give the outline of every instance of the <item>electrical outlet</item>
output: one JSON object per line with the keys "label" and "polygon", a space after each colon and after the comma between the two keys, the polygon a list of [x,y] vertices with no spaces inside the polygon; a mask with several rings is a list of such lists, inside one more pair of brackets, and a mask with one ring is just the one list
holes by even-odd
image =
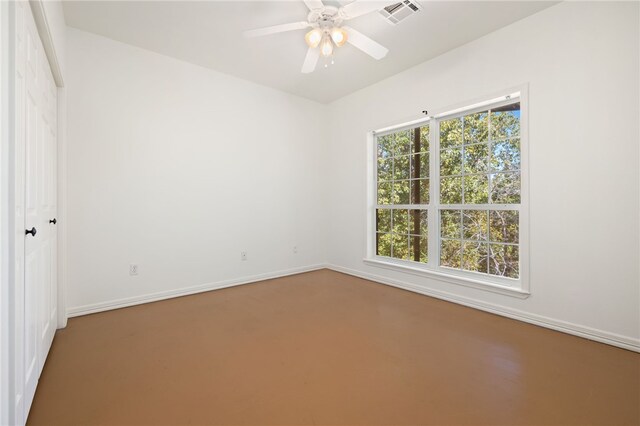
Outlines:
{"label": "electrical outlet", "polygon": [[133,276],[134,275],[138,275],[138,265],[136,264],[130,264],[129,269],[129,274]]}
{"label": "electrical outlet", "polygon": [[293,246],[292,250],[294,254],[297,254],[298,252],[298,246]]}
{"label": "electrical outlet", "polygon": [[247,253],[246,251],[242,251],[241,254],[241,260],[243,261],[247,261]]}

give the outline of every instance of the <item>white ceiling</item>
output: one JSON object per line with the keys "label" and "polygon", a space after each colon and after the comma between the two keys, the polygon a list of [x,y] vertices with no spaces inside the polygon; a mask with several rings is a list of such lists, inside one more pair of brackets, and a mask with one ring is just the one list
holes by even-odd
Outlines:
{"label": "white ceiling", "polygon": [[[305,30],[284,33],[248,40],[241,35],[244,30],[284,23],[306,20],[308,9],[301,1],[64,1],[64,8],[67,25],[206,67],[321,102],[330,102],[468,42],[550,6],[556,2],[535,1],[432,1],[419,0],[423,10],[395,26],[388,23],[376,12],[351,20],[349,24],[390,49],[389,54],[382,60],[376,61],[348,44],[337,50],[334,55],[335,64],[325,69],[320,61],[316,71],[310,74],[301,74],[300,69],[307,50],[304,40]],[[341,5],[334,1],[325,1],[325,4]]]}

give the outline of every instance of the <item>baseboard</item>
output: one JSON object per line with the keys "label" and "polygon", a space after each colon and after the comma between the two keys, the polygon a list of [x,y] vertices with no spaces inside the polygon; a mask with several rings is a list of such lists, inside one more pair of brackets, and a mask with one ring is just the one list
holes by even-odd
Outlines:
{"label": "baseboard", "polygon": [[250,276],[167,291],[70,308],[67,312],[67,317],[74,317],[116,309],[178,297],[251,283],[323,269],[327,269],[421,294],[517,320],[584,338],[611,345],[636,352],[640,352],[640,339],[637,339],[571,323],[471,299],[449,293],[422,287],[401,280],[393,279],[332,264],[315,264],[312,265]]}
{"label": "baseboard", "polygon": [[402,281],[360,271],[336,265],[330,264],[325,267],[334,271],[414,292],[458,304],[521,321],[565,333],[611,345],[640,353],[640,339],[637,339],[571,323],[525,312],[518,310],[483,302],[436,290],[429,289]]}
{"label": "baseboard", "polygon": [[74,317],[127,307],[178,297],[252,283],[265,280],[277,278],[323,269],[328,266],[324,264],[316,264],[312,265],[294,268],[228,280],[160,292],[92,304],[67,309],[67,317]]}

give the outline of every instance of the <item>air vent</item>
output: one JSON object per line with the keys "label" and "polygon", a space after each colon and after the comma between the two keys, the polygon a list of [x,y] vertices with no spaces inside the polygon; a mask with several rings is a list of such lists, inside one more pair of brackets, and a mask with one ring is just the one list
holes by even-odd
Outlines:
{"label": "air vent", "polygon": [[389,22],[393,25],[395,25],[415,13],[419,12],[421,8],[418,3],[414,0],[403,0],[403,1],[390,5],[380,10],[380,14]]}

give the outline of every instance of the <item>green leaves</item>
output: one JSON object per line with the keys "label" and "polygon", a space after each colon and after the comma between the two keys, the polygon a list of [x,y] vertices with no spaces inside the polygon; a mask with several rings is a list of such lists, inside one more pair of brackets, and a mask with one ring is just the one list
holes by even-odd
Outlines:
{"label": "green leaves", "polygon": [[482,142],[486,142],[488,139],[489,128],[488,111],[467,115],[463,117],[463,124],[464,132],[463,140],[465,144],[470,144]]}
{"label": "green leaves", "polygon": [[492,144],[492,148],[490,164],[493,171],[500,171],[519,170],[521,165],[520,142],[519,138],[495,142]]}
{"label": "green leaves", "polygon": [[460,210],[442,209],[440,213],[441,249],[440,256],[440,265],[452,268],[484,273],[512,278],[519,278],[519,251],[518,247],[519,223],[519,212],[515,210]]}
{"label": "green leaves", "polygon": [[493,109],[491,112],[491,140],[498,140],[520,136],[520,104],[516,103]]}
{"label": "green leaves", "polygon": [[462,225],[461,210],[440,210],[441,226],[441,236],[444,238],[450,238],[461,239],[461,223]]}
{"label": "green leaves", "polygon": [[512,173],[497,173],[491,175],[491,202],[495,204],[516,204],[520,203],[520,176],[519,172],[514,172]]}
{"label": "green leaves", "polygon": [[450,178],[440,178],[440,200],[441,204],[462,204],[462,177],[454,177]]}
{"label": "green leaves", "polygon": [[468,175],[464,177],[464,204],[484,204],[488,203],[489,184],[488,175]]}
{"label": "green leaves", "polygon": [[440,156],[439,160],[440,184],[440,203],[444,205],[451,204],[520,204],[520,177],[518,172],[521,164],[520,143],[519,135],[520,129],[520,111],[519,102],[492,110],[469,114],[459,118],[440,121]]}
{"label": "green leaves", "polygon": [[517,245],[506,245],[490,244],[489,247],[490,252],[489,259],[489,273],[492,275],[502,276],[510,278],[519,278],[519,249]]}
{"label": "green leaves", "polygon": [[477,144],[466,146],[464,148],[464,170],[465,174],[470,174],[483,173],[487,172],[488,168],[489,146],[485,143],[483,144]]}
{"label": "green leaves", "polygon": [[429,175],[430,171],[429,156],[429,125],[418,128],[405,130],[383,136],[377,137],[377,185],[377,205],[414,204],[429,204]]}
{"label": "green leaves", "polygon": [[449,149],[441,150],[440,155],[440,175],[444,177],[445,176],[460,175],[462,172],[462,148],[455,148]]}
{"label": "green leaves", "polygon": [[464,210],[462,215],[463,219],[463,238],[467,240],[483,241],[488,239],[488,212],[485,210]]}
{"label": "green leaves", "polygon": [[462,118],[454,118],[456,119],[445,120],[440,122],[440,148],[443,149],[454,147],[462,144]]}
{"label": "green leaves", "polygon": [[518,244],[519,240],[519,211],[504,210],[502,211],[491,211],[489,220],[490,226],[490,235],[491,241],[497,242]]}
{"label": "green leaves", "polygon": [[376,254],[379,256],[385,256],[403,260],[411,260],[421,262],[428,262],[428,212],[425,210],[413,209],[376,209]]}

